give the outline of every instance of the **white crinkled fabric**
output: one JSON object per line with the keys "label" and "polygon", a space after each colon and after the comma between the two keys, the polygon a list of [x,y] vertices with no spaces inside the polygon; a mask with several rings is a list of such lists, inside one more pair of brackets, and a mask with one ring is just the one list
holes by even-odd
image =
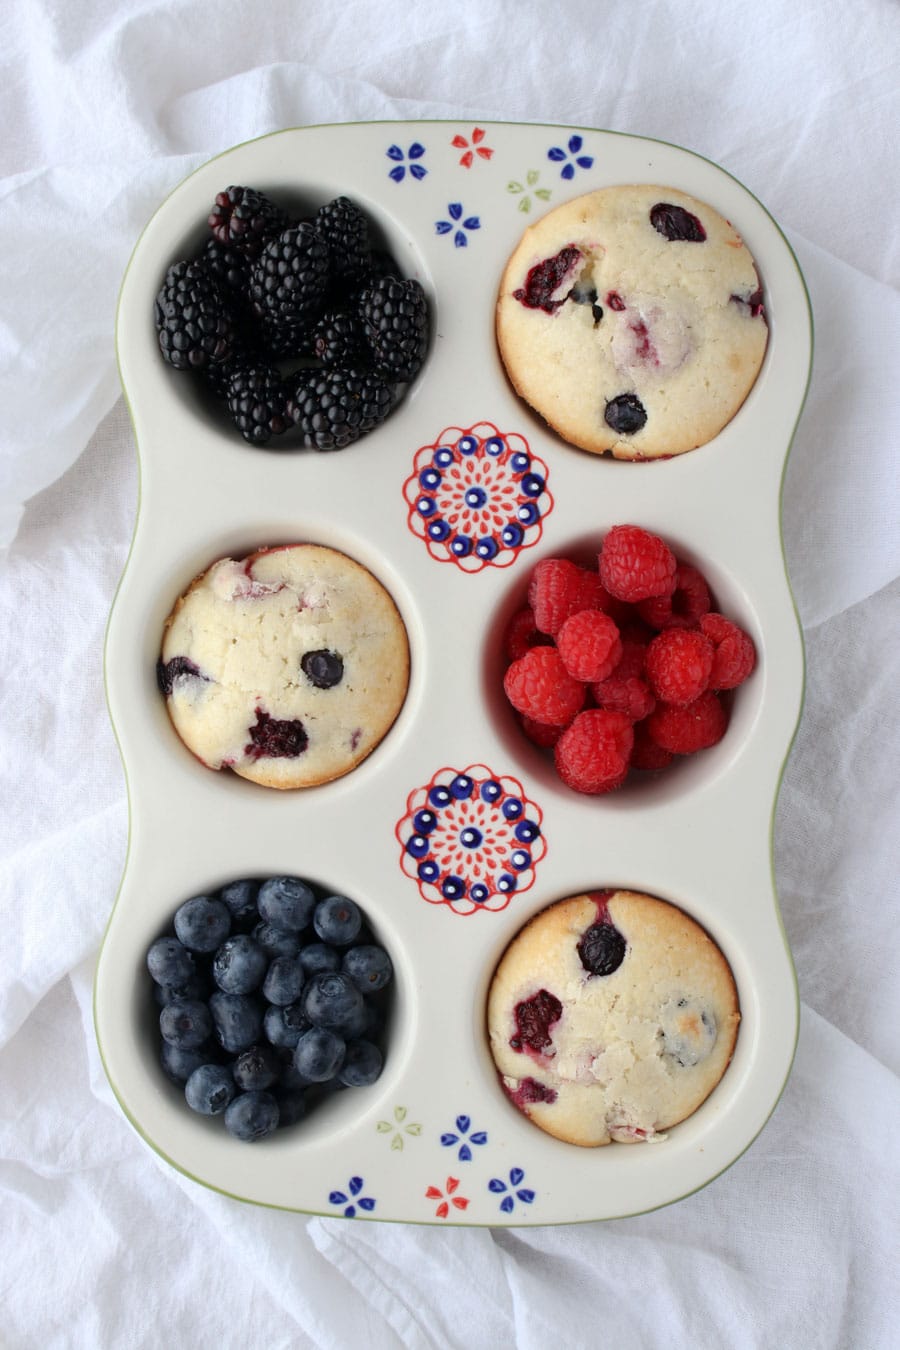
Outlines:
{"label": "white crinkled fabric", "polygon": [[[898,122],[900,13],[894,0],[802,7],[789,0],[696,0],[690,5],[566,0],[552,12],[537,0],[396,1],[244,6],[233,0],[6,0],[0,50],[0,249],[3,309],[0,337],[3,691],[0,1015],[0,1239],[5,1347],[350,1347],[698,1347],[887,1350],[897,1344],[898,1167],[898,782],[900,625],[898,187],[883,153]],[[604,1224],[524,1230],[448,1230],[315,1219],[240,1205],[184,1180],[146,1148],[119,1111],[98,1059],[90,1011],[93,965],[124,862],[128,826],[123,775],[104,704],[101,659],[105,620],[128,549],[139,492],[133,439],[117,379],[112,337],[118,283],[139,232],[163,196],[193,167],[231,144],[287,125],[404,117],[493,118],[601,126],[675,141],[718,161],[758,195],[782,224],[807,276],[816,318],[816,368],[784,483],[785,550],[807,643],[808,696],[775,817],[775,873],[799,975],[803,1023],[793,1075],[769,1125],[750,1150],[711,1186],[664,1211]]]}

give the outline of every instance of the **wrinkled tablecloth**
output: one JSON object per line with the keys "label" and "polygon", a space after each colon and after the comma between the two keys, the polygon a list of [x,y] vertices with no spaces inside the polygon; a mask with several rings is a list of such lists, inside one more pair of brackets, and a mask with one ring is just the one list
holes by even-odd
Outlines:
{"label": "wrinkled tablecloth", "polygon": [[[896,0],[862,0],[842,7],[735,1],[495,0],[243,5],[234,0],[7,0],[0,23],[0,268],[3,280],[0,331],[0,613],[3,631],[0,850],[0,1342],[7,1347],[507,1347],[886,1349],[898,1345],[900,1054],[898,995],[900,668],[900,418],[900,196],[897,185],[900,13]],[[137,508],[137,461],[112,349],[116,293],[135,238],[162,198],[189,170],[229,145],[287,125],[417,117],[546,121],[632,131],[680,143],[719,162],[758,195],[783,226],[806,274],[816,318],[815,373],[785,478],[784,546],[808,649],[807,702],[778,803],[774,843],[776,879],[799,979],[803,1018],[794,1072],[770,1123],[746,1155],[704,1191],[647,1216],[568,1228],[449,1230],[312,1218],[241,1205],[181,1178],[143,1144],[118,1109],[99,1063],[90,1008],[93,967],[124,863],[127,824],[124,778],[102,693],[102,644],[106,618],[125,559]]]}

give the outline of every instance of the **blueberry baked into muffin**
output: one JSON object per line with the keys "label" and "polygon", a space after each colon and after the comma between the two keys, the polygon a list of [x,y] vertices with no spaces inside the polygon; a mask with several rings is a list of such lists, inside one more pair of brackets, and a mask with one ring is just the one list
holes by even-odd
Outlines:
{"label": "blueberry baked into muffin", "polygon": [[539,1127],[559,1139],[582,1146],[653,1140],[695,1111],[716,1087],[731,1060],[740,1018],[736,988],[728,963],[715,943],[697,923],[673,905],[643,894],[621,890],[596,892],[562,900],[539,913],[515,937],[498,964],[489,991],[487,1015],[490,1047],[503,1087],[512,1102]]}
{"label": "blueberry baked into muffin", "polygon": [[709,205],[668,187],[629,185],[601,189],[577,198],[548,213],[527,230],[508,261],[500,286],[495,327],[501,356],[514,389],[567,441],[588,451],[634,460],[677,455],[708,442],[733,418],[756,380],[766,349],[768,334],[761,285],[753,258],[734,227]]}
{"label": "blueberry baked into muffin", "polygon": [[210,769],[228,768],[257,784],[285,789],[325,783],[352,770],[378,745],[395,720],[405,699],[409,674],[409,648],[405,626],[389,593],[369,571],[340,551],[306,543],[257,551],[244,560],[221,559],[195,580],[167,618],[157,674],[173,725],[188,748]]}

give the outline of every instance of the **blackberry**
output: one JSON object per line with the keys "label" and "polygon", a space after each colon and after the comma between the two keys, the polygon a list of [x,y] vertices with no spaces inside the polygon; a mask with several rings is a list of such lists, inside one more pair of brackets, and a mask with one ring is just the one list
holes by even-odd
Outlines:
{"label": "blackberry", "polygon": [[256,313],[282,323],[299,323],[313,317],[321,310],[329,280],[329,251],[327,245],[312,225],[304,222],[296,227],[287,229],[265,245],[252,268],[249,293]]}
{"label": "blackberry", "polygon": [[311,341],[311,353],[327,367],[343,367],[370,364],[371,358],[361,321],[351,314],[342,311],[332,312],[322,316],[312,330]]}
{"label": "blackberry", "polygon": [[207,384],[221,401],[227,399],[230,382],[237,373],[246,371],[259,361],[259,354],[243,349],[237,349],[224,361],[208,367],[202,372]]}
{"label": "blackberry", "polygon": [[259,253],[265,241],[284,230],[289,222],[286,213],[263,193],[255,189],[241,186],[233,186],[217,194],[214,205],[208,217],[208,223],[216,240],[222,245],[235,247],[248,256],[254,256]]}
{"label": "blackberry", "polygon": [[200,261],[180,261],[169,268],[155,302],[155,319],[160,350],[164,359],[176,369],[201,371],[212,365],[225,361],[231,354],[236,338],[233,316],[220,287]]}
{"label": "blackberry", "polygon": [[352,284],[361,280],[369,269],[370,255],[367,219],[361,210],[345,197],[341,196],[327,203],[320,208],[315,218],[315,226],[327,245],[330,253],[332,275],[337,280],[345,280]]}
{"label": "blackberry", "polygon": [[308,322],[283,320],[266,315],[254,316],[255,321],[254,326],[262,350],[269,356],[278,360],[288,360],[312,354],[312,331]]}
{"label": "blackberry", "polygon": [[289,409],[289,393],[278,372],[270,365],[258,359],[238,367],[229,384],[226,399],[229,413],[245,440],[255,445],[265,444],[274,435],[282,434],[291,426],[292,419]]}
{"label": "blackberry", "polygon": [[384,380],[374,372],[353,368],[304,371],[299,373],[292,401],[292,411],[306,446],[322,451],[341,449],[350,444],[382,422],[391,410],[392,402],[391,390]]}
{"label": "blackberry", "polygon": [[376,281],[363,291],[360,301],[360,313],[377,370],[387,379],[405,382],[411,380],[418,372],[423,364],[428,338],[428,314],[426,297],[420,284],[413,280],[400,281],[390,276]]}
{"label": "blackberry", "polygon": [[230,244],[224,244],[213,238],[208,241],[200,259],[208,272],[215,280],[225,294],[232,292],[239,296],[245,291],[248,283],[248,256],[238,248]]}

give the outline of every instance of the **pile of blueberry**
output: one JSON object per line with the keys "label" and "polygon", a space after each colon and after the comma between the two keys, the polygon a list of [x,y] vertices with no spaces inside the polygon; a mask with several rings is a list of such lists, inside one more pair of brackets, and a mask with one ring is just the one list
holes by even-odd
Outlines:
{"label": "pile of blueberry", "polygon": [[225,1127],[237,1139],[253,1142],[301,1119],[319,1098],[341,1088],[368,1086],[379,1077],[384,1059],[379,1045],[384,1027],[386,991],[394,973],[388,952],[373,940],[358,905],[296,876],[231,881],[216,892],[187,899],[176,911],[172,931],[151,943],[146,959],[159,1012],[162,1067],[169,1078],[183,1088],[188,1107],[205,1116],[223,1115]]}

